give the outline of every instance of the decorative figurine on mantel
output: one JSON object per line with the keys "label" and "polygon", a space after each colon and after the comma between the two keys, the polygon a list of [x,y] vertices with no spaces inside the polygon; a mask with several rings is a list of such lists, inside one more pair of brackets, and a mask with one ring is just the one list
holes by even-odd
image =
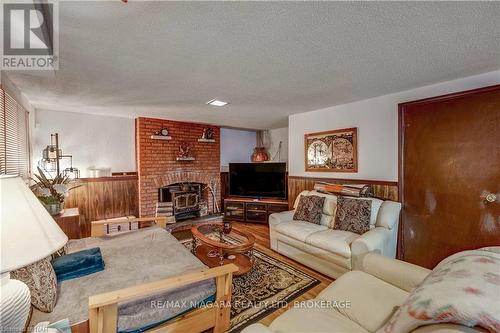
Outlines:
{"label": "decorative figurine on mantel", "polygon": [[214,132],[213,128],[205,128],[203,131],[202,139],[207,140],[213,140],[214,138]]}
{"label": "decorative figurine on mantel", "polygon": [[160,130],[156,131],[155,130],[151,136],[151,139],[156,140],[170,140],[172,139],[169,132],[168,128],[164,127],[163,126]]}
{"label": "decorative figurine on mantel", "polygon": [[192,156],[191,155],[191,148],[188,143],[184,142],[182,142],[179,146],[179,151],[178,155],[176,159],[178,161],[192,161],[196,159]]}
{"label": "decorative figurine on mantel", "polygon": [[169,130],[165,127],[163,128],[158,131],[154,132],[154,135],[157,136],[163,136],[165,137],[169,136]]}
{"label": "decorative figurine on mantel", "polygon": [[185,142],[183,142],[179,147],[179,157],[185,158],[189,157],[190,153],[190,146]]}

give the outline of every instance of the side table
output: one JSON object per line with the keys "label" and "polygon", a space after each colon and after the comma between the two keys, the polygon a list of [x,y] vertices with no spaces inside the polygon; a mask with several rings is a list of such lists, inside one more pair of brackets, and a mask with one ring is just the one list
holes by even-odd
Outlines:
{"label": "side table", "polygon": [[79,212],[79,208],[66,208],[62,213],[54,217],[56,222],[63,231],[68,237],[70,239],[81,239],[81,219],[82,217]]}

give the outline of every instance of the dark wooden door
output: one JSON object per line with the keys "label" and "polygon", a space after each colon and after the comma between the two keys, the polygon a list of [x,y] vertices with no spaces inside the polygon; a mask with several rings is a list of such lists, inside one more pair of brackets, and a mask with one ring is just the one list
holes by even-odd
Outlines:
{"label": "dark wooden door", "polygon": [[426,267],[431,268],[447,256],[463,250],[500,244],[500,85],[413,102],[399,104],[400,140],[400,194],[403,205],[399,255],[403,260]]}

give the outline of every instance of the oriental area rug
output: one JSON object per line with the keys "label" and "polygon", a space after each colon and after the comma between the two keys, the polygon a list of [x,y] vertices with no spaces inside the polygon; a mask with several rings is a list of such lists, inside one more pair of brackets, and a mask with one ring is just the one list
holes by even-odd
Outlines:
{"label": "oriental area rug", "polygon": [[[255,260],[252,270],[245,274],[233,277],[233,284],[231,316],[231,327],[228,332],[238,332],[247,326],[258,321],[297,297],[321,282],[315,278],[280,260],[273,258],[254,248],[253,253]],[[179,241],[191,251],[193,243],[191,238],[183,234],[176,235],[175,230],[172,233]]]}

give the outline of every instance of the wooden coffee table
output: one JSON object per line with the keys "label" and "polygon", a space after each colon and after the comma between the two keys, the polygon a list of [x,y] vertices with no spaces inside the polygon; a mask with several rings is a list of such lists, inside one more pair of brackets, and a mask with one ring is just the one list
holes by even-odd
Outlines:
{"label": "wooden coffee table", "polygon": [[206,265],[211,268],[231,263],[235,264],[240,269],[233,275],[239,275],[244,274],[251,270],[254,262],[253,251],[253,247],[256,239],[253,235],[245,233],[232,229],[229,234],[223,234],[223,222],[216,222],[192,226],[191,230],[193,238],[193,246],[192,253]]}

